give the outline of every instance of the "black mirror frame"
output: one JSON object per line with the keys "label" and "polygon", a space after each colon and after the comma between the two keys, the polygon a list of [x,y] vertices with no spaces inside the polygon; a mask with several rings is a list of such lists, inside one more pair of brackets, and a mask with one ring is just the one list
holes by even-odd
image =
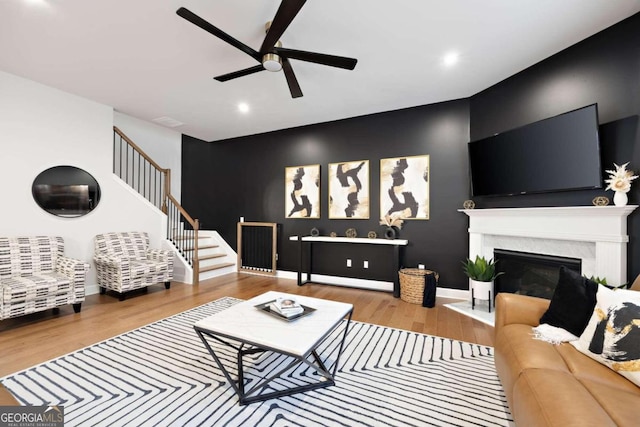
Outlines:
{"label": "black mirror frame", "polygon": [[62,165],[52,167],[40,173],[34,180],[32,186],[32,195],[39,207],[54,216],[66,218],[74,218],[83,216],[95,209],[100,201],[101,191],[99,184],[93,176],[84,170],[74,166]]}

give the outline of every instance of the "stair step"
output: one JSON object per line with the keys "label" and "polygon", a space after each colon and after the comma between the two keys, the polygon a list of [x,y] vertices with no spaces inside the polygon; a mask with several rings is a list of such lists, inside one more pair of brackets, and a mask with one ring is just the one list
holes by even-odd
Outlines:
{"label": "stair step", "polygon": [[200,268],[200,273],[202,273],[227,267],[235,265],[234,263],[229,262],[227,263],[222,263],[209,266]]}
{"label": "stair step", "polygon": [[[206,245],[198,246],[198,250],[210,249],[214,249],[219,247],[219,245],[215,245],[215,244],[213,245]],[[182,250],[187,251],[192,251],[195,249],[193,248],[182,248]]]}
{"label": "stair step", "polygon": [[[171,239],[175,241],[192,240],[192,236],[175,236]],[[210,236],[205,236],[199,235],[198,238],[198,240],[208,239],[209,237]]]}
{"label": "stair step", "polygon": [[199,261],[203,261],[212,259],[219,258],[227,256],[227,254],[221,253],[217,253],[215,254],[200,256],[198,257]]}

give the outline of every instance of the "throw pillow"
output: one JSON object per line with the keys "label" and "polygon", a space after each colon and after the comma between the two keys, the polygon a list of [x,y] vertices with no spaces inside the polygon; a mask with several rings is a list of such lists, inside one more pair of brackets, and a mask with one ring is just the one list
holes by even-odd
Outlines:
{"label": "throw pillow", "polygon": [[570,343],[579,351],[617,372],[631,381],[640,386],[640,292],[627,290],[612,290],[600,285],[597,294],[597,302],[593,313],[586,328],[578,340]]}
{"label": "throw pillow", "polygon": [[541,324],[545,323],[565,330],[576,336],[580,336],[584,330],[592,314],[596,301],[596,294],[598,290],[598,283],[584,277],[578,273],[561,266],[559,274],[559,279],[548,309],[543,315],[540,320]]}

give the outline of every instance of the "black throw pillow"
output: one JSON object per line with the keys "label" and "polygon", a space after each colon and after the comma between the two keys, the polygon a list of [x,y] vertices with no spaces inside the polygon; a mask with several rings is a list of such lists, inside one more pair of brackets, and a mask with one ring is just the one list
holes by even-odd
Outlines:
{"label": "black throw pillow", "polygon": [[597,283],[561,265],[560,270],[559,279],[548,309],[540,319],[540,323],[546,323],[550,325],[564,329],[576,336],[580,336],[586,327],[593,312],[596,302],[596,295],[598,288]]}

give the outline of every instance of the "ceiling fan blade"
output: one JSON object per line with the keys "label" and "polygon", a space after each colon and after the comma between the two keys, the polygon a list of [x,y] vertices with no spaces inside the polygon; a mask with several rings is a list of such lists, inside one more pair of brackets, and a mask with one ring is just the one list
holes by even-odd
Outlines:
{"label": "ceiling fan blade", "polygon": [[303,96],[302,92],[292,68],[290,62],[286,58],[282,58],[283,71],[287,81],[291,94],[292,98],[297,98]]}
{"label": "ceiling fan blade", "polygon": [[263,54],[267,53],[271,50],[298,13],[307,0],[282,0],[279,8],[273,20],[260,49],[260,53]]}
{"label": "ceiling fan blade", "polygon": [[300,60],[335,67],[351,70],[353,70],[357,63],[357,59],[332,55],[311,52],[277,47],[273,50],[282,57]]}
{"label": "ceiling fan blade", "polygon": [[265,69],[262,65],[258,65],[249,68],[222,75],[213,78],[218,81],[223,82],[248,75],[265,70]]}
{"label": "ceiling fan blade", "polygon": [[190,22],[240,50],[260,62],[262,57],[260,53],[234,38],[184,7],[181,7],[175,12],[180,16]]}

